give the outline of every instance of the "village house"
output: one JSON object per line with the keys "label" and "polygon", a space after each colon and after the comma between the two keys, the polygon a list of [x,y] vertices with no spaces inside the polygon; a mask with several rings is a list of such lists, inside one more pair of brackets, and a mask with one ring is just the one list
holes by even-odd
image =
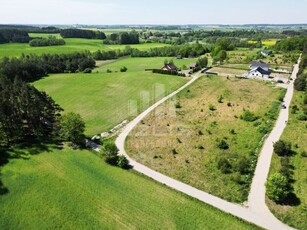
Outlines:
{"label": "village house", "polygon": [[178,69],[173,63],[165,63],[163,67],[162,66],[162,70],[175,71],[179,70]]}
{"label": "village house", "polygon": [[268,50],[262,50],[261,52],[261,56],[262,55],[265,57],[269,56],[272,52]]}
{"label": "village house", "polygon": [[250,70],[251,70],[255,69],[259,67],[266,71],[269,71],[270,65],[260,60],[261,61],[251,61],[250,64]]}
{"label": "village house", "polygon": [[190,70],[191,69],[197,68],[198,66],[198,64],[197,63],[194,63],[190,64],[189,68],[190,66]]}
{"label": "village house", "polygon": [[254,61],[250,62],[250,71],[243,75],[243,77],[250,78],[270,78],[270,70],[269,72],[270,66],[268,64],[262,61]]}

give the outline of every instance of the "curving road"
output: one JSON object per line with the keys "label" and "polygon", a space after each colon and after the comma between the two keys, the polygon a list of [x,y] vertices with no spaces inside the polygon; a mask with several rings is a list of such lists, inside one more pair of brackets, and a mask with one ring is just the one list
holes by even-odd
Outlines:
{"label": "curving road", "polygon": [[[280,221],[270,212],[265,203],[265,184],[269,169],[273,150],[272,141],[277,141],[280,137],[286,125],[286,121],[288,118],[288,110],[293,94],[293,80],[289,85],[287,93],[285,97],[285,104],[287,105],[287,109],[281,111],[275,127],[265,142],[264,146],[260,154],[252,184],[248,202],[246,207],[226,201],[174,179],[164,175],[145,166],[137,162],[130,158],[125,150],[125,140],[134,127],[152,111],[164,102],[172,97],[190,85],[202,75],[198,72],[190,81],[180,88],[154,104],[138,116],[126,126],[115,142],[119,150],[119,153],[125,155],[128,159],[133,169],[151,178],[176,190],[184,193],[199,200],[215,207],[225,212],[233,215],[267,229],[292,229]],[[298,65],[295,65],[292,78],[295,79],[298,69]]]}

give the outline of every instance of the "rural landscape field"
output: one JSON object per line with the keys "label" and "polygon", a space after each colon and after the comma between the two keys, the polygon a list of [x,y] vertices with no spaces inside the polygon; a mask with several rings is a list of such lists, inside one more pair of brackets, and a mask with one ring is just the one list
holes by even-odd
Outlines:
{"label": "rural landscape field", "polygon": [[[234,229],[307,229],[307,67],[307,31],[306,2],[299,0],[294,4],[296,11],[283,2],[258,0],[259,5],[266,5],[267,14],[250,15],[254,5],[251,1],[241,2],[237,0],[205,3],[206,14],[201,1],[193,0],[186,4],[158,1],[143,4],[119,0],[107,1],[64,0],[60,2],[49,0],[35,0],[23,1],[3,2],[0,17],[0,229]],[[193,12],[188,12],[188,4],[193,7]]]}

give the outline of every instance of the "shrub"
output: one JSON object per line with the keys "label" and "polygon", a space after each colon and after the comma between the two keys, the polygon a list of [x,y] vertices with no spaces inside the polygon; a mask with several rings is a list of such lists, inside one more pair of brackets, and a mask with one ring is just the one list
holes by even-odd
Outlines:
{"label": "shrub", "polygon": [[85,128],[85,124],[80,115],[72,112],[65,114],[60,118],[60,136],[63,140],[73,142],[71,143],[77,144],[81,143],[83,141]]}
{"label": "shrub", "polygon": [[223,139],[219,141],[217,145],[218,148],[223,149],[225,150],[229,148],[229,146],[225,140]]}
{"label": "shrub", "polygon": [[119,155],[121,156],[118,156],[117,162],[117,166],[121,168],[126,169],[129,167],[129,162],[127,158],[123,155]]}
{"label": "shrub", "polygon": [[241,119],[248,122],[252,122],[258,119],[256,115],[250,111],[248,110],[244,110],[242,115],[240,117]]}
{"label": "shrub", "polygon": [[221,170],[222,173],[226,174],[231,172],[232,166],[228,159],[224,157],[222,157],[218,160],[218,164],[217,166],[219,170]]}
{"label": "shrub", "polygon": [[279,156],[286,156],[291,154],[291,144],[292,143],[288,142],[282,140],[280,140],[276,142],[273,147],[274,147],[274,152]]}
{"label": "shrub", "polygon": [[115,144],[111,142],[107,142],[103,147],[102,149],[105,162],[112,165],[117,165],[119,157],[118,156],[118,150]]}
{"label": "shrub", "polygon": [[307,157],[307,152],[306,151],[302,151],[301,154],[302,157]]}
{"label": "shrub", "polygon": [[92,73],[92,69],[88,68],[87,68],[82,72],[85,73]]}
{"label": "shrub", "polygon": [[211,111],[215,111],[216,109],[214,105],[213,104],[209,104],[209,110]]}
{"label": "shrub", "polygon": [[280,173],[276,173],[269,177],[269,178],[266,185],[267,190],[267,194],[270,199],[280,203],[281,202],[285,200],[285,199],[290,193],[292,189],[287,178],[281,174]]}
{"label": "shrub", "polygon": [[227,105],[228,107],[232,107],[232,106],[231,102],[228,102]]}
{"label": "shrub", "polygon": [[298,110],[299,112],[299,109],[297,105],[293,105],[291,108],[291,112],[292,114],[296,114],[297,112]]}
{"label": "shrub", "polygon": [[172,153],[173,155],[177,155],[179,153],[175,150],[177,149],[172,149]]}
{"label": "shrub", "polygon": [[236,172],[237,170],[240,174],[245,175],[243,174],[248,174],[250,171],[250,161],[245,157],[241,157],[243,158],[239,159],[236,165]]}
{"label": "shrub", "polygon": [[175,105],[175,108],[179,109],[183,107],[181,105],[180,102],[177,102]]}
{"label": "shrub", "polygon": [[128,70],[127,67],[126,68],[125,66],[121,68],[120,71],[121,72],[126,72]]}
{"label": "shrub", "polygon": [[218,98],[218,103],[223,103],[223,96],[221,94]]}
{"label": "shrub", "polygon": [[307,115],[303,113],[299,113],[301,114],[297,115],[297,119],[301,121],[306,121],[307,119]]}

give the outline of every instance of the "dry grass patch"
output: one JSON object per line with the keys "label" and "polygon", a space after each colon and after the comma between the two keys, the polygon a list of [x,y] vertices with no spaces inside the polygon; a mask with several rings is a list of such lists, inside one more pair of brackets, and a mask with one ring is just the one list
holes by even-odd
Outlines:
{"label": "dry grass patch", "polygon": [[[173,98],[165,103],[150,114],[133,130],[127,141],[127,148],[130,155],[139,162],[167,175],[180,180],[193,186],[228,200],[242,203],[247,197],[253,169],[264,133],[269,130],[273,123],[280,106],[276,99],[283,90],[274,88],[268,83],[251,80],[228,79],[217,77],[203,77],[178,95],[177,99]],[[246,122],[239,118],[244,109],[251,111],[260,119],[254,122]],[[228,173],[222,173],[224,165],[218,170],[218,162],[224,157],[231,165]],[[223,139],[230,147],[224,150],[217,147]],[[246,172],[240,172],[240,165],[245,159]]]}

